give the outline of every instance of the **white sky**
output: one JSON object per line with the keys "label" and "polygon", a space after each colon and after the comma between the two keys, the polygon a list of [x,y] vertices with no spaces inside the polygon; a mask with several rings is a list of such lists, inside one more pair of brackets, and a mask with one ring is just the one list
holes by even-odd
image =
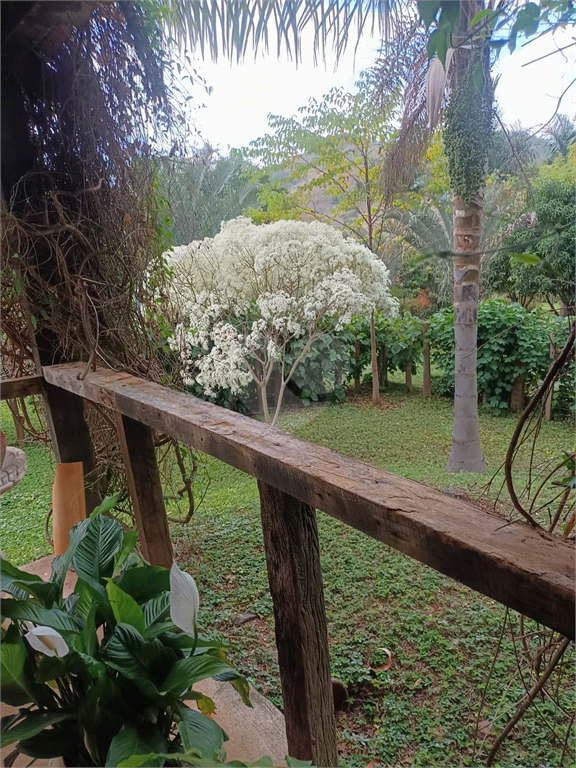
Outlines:
{"label": "white sky", "polygon": [[[213,89],[211,95],[203,94],[199,97],[207,107],[194,113],[202,137],[225,154],[229,148],[247,146],[249,142],[268,132],[268,113],[290,117],[312,97],[319,99],[332,87],[339,86],[352,90],[360,72],[370,67],[376,58],[379,41],[376,37],[364,36],[354,56],[353,45],[343,55],[334,71],[334,58],[327,55],[326,68],[321,62],[315,68],[310,46],[302,45],[308,49],[298,67],[285,58],[278,60],[275,52],[268,55],[260,54],[256,63],[250,55],[241,65],[222,60],[215,63],[195,57],[193,64]],[[519,121],[526,128],[543,124],[550,119],[556,107],[556,100],[576,75],[576,47],[525,67],[521,65],[576,40],[573,30],[546,36],[516,50],[513,55],[503,54],[495,70],[501,75],[496,94],[503,119],[507,125]],[[576,85],[563,98],[560,111],[573,117],[576,110]]]}

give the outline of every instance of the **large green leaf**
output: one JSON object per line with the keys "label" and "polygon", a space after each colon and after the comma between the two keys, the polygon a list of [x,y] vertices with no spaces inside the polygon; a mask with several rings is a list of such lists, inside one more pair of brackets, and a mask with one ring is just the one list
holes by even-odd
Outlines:
{"label": "large green leaf", "polygon": [[[107,592],[100,584],[88,582],[80,578],[76,581],[75,592],[79,597],[75,611],[85,622],[92,608],[95,604],[101,613],[100,622],[104,620],[114,625],[114,616],[108,598]],[[98,623],[98,615],[96,615],[96,620]]]}
{"label": "large green leaf", "polygon": [[234,671],[230,665],[224,663],[215,657],[206,654],[199,656],[194,656],[187,658],[178,660],[174,665],[167,676],[161,684],[160,690],[178,695],[182,694],[193,684],[209,677]]}
{"label": "large green leaf", "polygon": [[124,531],[122,545],[119,551],[116,553],[114,561],[114,571],[116,571],[123,566],[123,564],[127,561],[128,557],[137,543],[138,539],[138,532],[134,530]]}
{"label": "large green leaf", "polygon": [[67,572],[71,565],[74,554],[90,523],[88,519],[82,521],[70,530],[68,547],[65,553],[54,558],[52,564],[50,581],[56,585],[61,595]]}
{"label": "large green leaf", "polygon": [[114,582],[123,590],[134,598],[140,604],[170,590],[170,570],[157,566],[145,565],[141,567],[132,568],[123,572],[118,577],[114,578]]}
{"label": "large green leaf", "polygon": [[145,618],[143,610],[133,598],[110,580],[107,583],[106,588],[113,613],[117,623],[122,623],[132,625],[141,634],[145,631]]}
{"label": "large green leaf", "polygon": [[44,584],[41,578],[34,574],[29,574],[17,568],[2,557],[0,560],[0,590],[7,593],[11,594],[19,599],[26,599],[30,593],[36,597],[36,588]]}
{"label": "large green leaf", "polygon": [[177,658],[175,652],[164,647],[158,639],[150,640],[145,640],[135,628],[126,624],[118,624],[102,652],[102,657],[105,662],[126,677],[133,680],[147,680],[155,684],[163,678],[173,666]]}
{"label": "large green leaf", "polygon": [[[124,725],[112,741],[106,758],[105,767],[116,767],[123,761],[135,755],[141,755],[153,753],[166,753],[168,749],[168,743],[160,731],[150,725],[139,731],[134,726]],[[146,762],[146,766],[164,766],[165,757],[157,756]]]}
{"label": "large green leaf", "polygon": [[56,608],[47,608],[35,604],[28,600],[21,600],[11,599],[3,602],[2,609],[2,615],[13,620],[26,621],[30,621],[36,625],[47,626],[60,631],[80,632],[81,626],[76,620],[66,613]]}
{"label": "large green leaf", "polygon": [[22,739],[26,739],[31,737],[42,731],[46,727],[73,717],[72,713],[61,710],[53,711],[43,711],[35,710],[17,723],[12,727],[3,731],[0,737],[0,747],[4,747]]}
{"label": "large green leaf", "polygon": [[156,623],[164,620],[169,615],[170,601],[170,592],[165,592],[149,600],[141,606],[144,613],[145,620],[145,624],[147,628]]}
{"label": "large green leaf", "polygon": [[177,708],[180,719],[178,728],[182,741],[185,750],[198,749],[204,759],[215,759],[224,742],[228,738],[224,731],[212,720],[201,713],[191,709],[184,704],[179,704]]}
{"label": "large green leaf", "polygon": [[1,669],[1,701],[16,706],[34,701],[25,673],[26,651],[23,644],[14,644],[3,642],[0,647]]}
{"label": "large green leaf", "polygon": [[114,565],[114,556],[120,549],[122,545],[122,528],[119,521],[100,515],[90,520],[82,538],[77,546],[72,559],[73,566],[78,576],[93,585],[104,586],[104,579],[112,576]]}

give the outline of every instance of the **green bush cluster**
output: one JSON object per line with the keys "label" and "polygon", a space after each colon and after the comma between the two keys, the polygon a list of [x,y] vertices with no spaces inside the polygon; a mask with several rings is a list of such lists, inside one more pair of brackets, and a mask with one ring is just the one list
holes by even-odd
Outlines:
{"label": "green bush cluster", "polygon": [[[496,410],[508,410],[512,385],[517,377],[522,376],[528,385],[538,383],[545,376],[550,364],[550,336],[554,338],[556,344],[562,345],[568,331],[568,319],[547,316],[534,312],[528,312],[518,304],[497,300],[488,300],[478,305],[478,348],[477,359],[478,393],[490,408]],[[452,395],[454,391],[454,352],[453,309],[444,309],[431,317],[429,334],[433,361],[443,372],[434,382],[434,392],[440,395]],[[570,407],[569,389],[574,367],[573,361],[558,385],[555,404],[557,409],[563,411]]]}

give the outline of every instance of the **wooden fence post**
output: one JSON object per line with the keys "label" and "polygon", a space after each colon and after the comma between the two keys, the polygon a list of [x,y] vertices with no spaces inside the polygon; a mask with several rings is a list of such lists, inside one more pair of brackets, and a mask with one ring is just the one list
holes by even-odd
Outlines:
{"label": "wooden fence post", "polygon": [[412,358],[410,357],[406,364],[405,369],[405,384],[407,391],[411,393],[413,391],[412,376]]}
{"label": "wooden fence post", "polygon": [[153,434],[151,428],[135,420],[117,413],[118,437],[126,471],[127,481],[138,531],[140,535],[140,544],[144,558],[152,564],[170,568],[173,561],[173,551],[154,445]]}
{"label": "wooden fence post", "polygon": [[262,524],[269,582],[274,607],[276,640],[281,681],[289,756],[304,760],[311,760],[315,766],[337,766],[337,745],[325,610],[315,509],[259,480]]}
{"label": "wooden fence post", "polygon": [[423,381],[422,396],[427,397],[431,397],[431,379],[430,356],[430,343],[426,339],[426,335],[429,329],[429,322],[422,322],[423,348]]}
{"label": "wooden fence post", "polygon": [[45,382],[44,386],[45,392],[44,398],[46,415],[57,463],[69,463],[82,462],[83,468],[85,488],[86,510],[88,516],[101,501],[101,497],[97,485],[97,479],[95,475],[95,459],[89,429],[84,414],[84,402],[80,396]]}
{"label": "wooden fence post", "polygon": [[7,399],[7,405],[11,413],[16,434],[18,447],[23,447],[25,443],[25,434],[18,407],[18,399]]}

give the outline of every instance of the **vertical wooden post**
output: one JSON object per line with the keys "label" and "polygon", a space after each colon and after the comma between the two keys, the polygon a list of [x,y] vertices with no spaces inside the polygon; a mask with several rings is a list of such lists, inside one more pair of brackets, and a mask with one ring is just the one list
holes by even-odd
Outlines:
{"label": "vertical wooden post", "polygon": [[140,544],[144,558],[152,564],[169,568],[173,561],[173,552],[154,444],[152,430],[147,426],[117,412],[118,436],[126,473],[127,481],[138,531],[140,536]]}
{"label": "vertical wooden post", "polygon": [[289,756],[304,760],[311,760],[315,766],[337,766],[337,746],[326,620],[315,509],[258,480],[261,505],[261,514],[269,582],[274,608],[276,641],[281,679]]}
{"label": "vertical wooden post", "polygon": [[411,358],[406,362],[405,373],[405,384],[408,392],[412,392],[413,388],[412,381],[412,360]]}
{"label": "vertical wooden post", "polygon": [[20,416],[18,406],[18,399],[9,399],[6,401],[8,407],[11,412],[17,439],[17,443],[19,447],[23,447],[25,442],[25,435],[23,425]]}
{"label": "vertical wooden post", "polygon": [[101,497],[96,485],[97,479],[95,475],[95,461],[89,429],[84,414],[84,403],[82,397],[45,382],[45,410],[57,463],[69,463],[82,462],[84,475],[86,506],[88,516],[101,501]]}
{"label": "vertical wooden post", "polygon": [[[554,387],[554,382],[552,382],[545,403],[545,419],[551,422],[552,418],[552,410]],[[552,337],[551,336],[550,345],[550,360],[551,366],[554,361],[556,357],[556,348]]]}
{"label": "vertical wooden post", "polygon": [[431,379],[430,356],[430,344],[427,338],[427,333],[429,329],[429,322],[422,322],[423,348],[423,381],[422,396],[427,397],[431,397]]}
{"label": "vertical wooden post", "polygon": [[524,378],[521,376],[517,376],[513,383],[510,398],[510,410],[513,412],[520,412],[524,410],[525,390],[526,383]]}

